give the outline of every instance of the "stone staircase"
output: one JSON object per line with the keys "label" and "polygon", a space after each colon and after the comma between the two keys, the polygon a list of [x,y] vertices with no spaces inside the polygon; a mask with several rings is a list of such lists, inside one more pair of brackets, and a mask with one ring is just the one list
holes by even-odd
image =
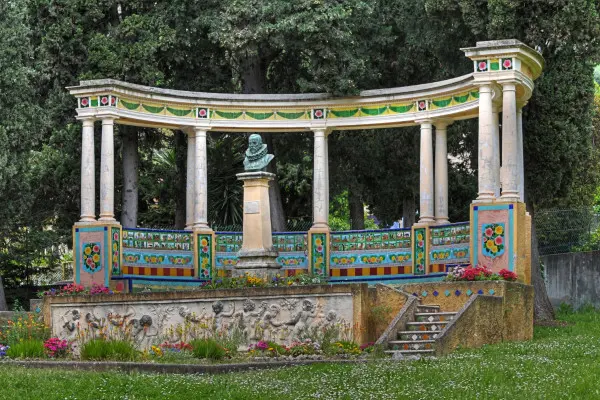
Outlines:
{"label": "stone staircase", "polygon": [[445,312],[441,311],[439,306],[435,305],[417,305],[417,309],[414,315],[414,320],[406,323],[405,330],[397,332],[397,340],[390,340],[388,343],[389,349],[385,352],[392,354],[399,353],[403,356],[433,356],[435,351],[435,341],[440,333],[455,316],[456,312]]}

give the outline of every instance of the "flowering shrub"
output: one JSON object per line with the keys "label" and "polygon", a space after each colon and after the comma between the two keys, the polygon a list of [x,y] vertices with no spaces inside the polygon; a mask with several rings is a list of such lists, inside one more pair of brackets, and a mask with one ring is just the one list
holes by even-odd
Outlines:
{"label": "flowering shrub", "polygon": [[50,334],[49,328],[44,323],[40,321],[31,313],[17,313],[11,320],[7,321],[7,327],[0,330],[0,341],[12,346],[14,344],[27,340],[35,339],[38,340],[44,340],[48,338]]}
{"label": "flowering shrub", "polygon": [[163,352],[167,351],[176,352],[188,351],[192,351],[193,349],[191,345],[182,341],[181,342],[175,343],[171,343],[165,342],[161,344],[160,343],[160,347],[163,351]]}
{"label": "flowering shrub", "polygon": [[516,281],[517,279],[517,274],[516,274],[513,272],[506,269],[501,269],[503,270],[499,271],[499,274],[504,280],[509,281]]}
{"label": "flowering shrub", "polygon": [[0,358],[2,358],[6,356],[6,354],[7,350],[11,347],[0,344]]}
{"label": "flowering shrub", "polygon": [[447,281],[494,281],[498,280],[515,281],[517,280],[517,276],[514,272],[504,269],[498,273],[494,273],[487,267],[478,264],[476,267],[469,266],[465,267],[458,267],[449,272],[445,279]]}
{"label": "flowering shrub", "polygon": [[152,345],[150,351],[153,354],[159,357],[160,357],[164,354],[162,348],[158,346]]}
{"label": "flowering shrub", "polygon": [[91,295],[104,294],[113,294],[113,291],[103,285],[93,284],[91,288],[89,290],[89,294]]}
{"label": "flowering shrub", "polygon": [[209,281],[204,283],[199,287],[202,289],[236,288],[255,287],[291,286],[299,286],[321,284],[325,282],[323,277],[313,276],[306,274],[299,274],[294,276],[286,277],[278,274],[269,280],[264,279],[247,274],[245,276],[218,278],[211,282]]}
{"label": "flowering shrub", "polygon": [[51,358],[56,358],[65,357],[69,353],[70,347],[68,341],[59,339],[59,338],[54,337],[45,341],[43,345],[46,355]]}
{"label": "flowering shrub", "polygon": [[104,294],[113,294],[113,291],[103,285],[93,284],[91,288],[87,288],[82,285],[72,283],[57,289],[53,288],[49,290],[38,293],[38,297],[53,296],[67,296],[87,294],[93,295]]}

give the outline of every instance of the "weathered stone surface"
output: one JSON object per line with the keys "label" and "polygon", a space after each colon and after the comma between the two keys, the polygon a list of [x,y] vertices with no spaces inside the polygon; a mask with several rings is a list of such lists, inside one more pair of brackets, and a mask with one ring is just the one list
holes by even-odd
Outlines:
{"label": "weathered stone surface", "polygon": [[369,288],[369,330],[370,334],[369,341],[376,341],[384,332],[390,323],[403,307],[406,303],[410,295],[398,289],[382,284],[378,284],[373,288]]}
{"label": "weathered stone surface", "polygon": [[347,285],[234,289],[138,294],[124,294],[46,298],[44,304],[44,316],[51,326],[53,335],[63,338],[72,338],[79,333],[92,337],[100,330],[113,331],[116,335],[125,328],[141,347],[145,347],[157,341],[188,341],[194,338],[209,335],[214,331],[230,332],[237,328],[248,344],[261,340],[271,340],[281,343],[287,343],[305,338],[328,327],[333,327],[338,330],[340,339],[351,340],[362,343],[366,340],[367,285]]}
{"label": "weathered stone surface", "polygon": [[557,307],[562,303],[570,304],[576,309],[584,305],[589,304],[600,308],[600,268],[597,267],[600,263],[600,251],[586,252],[549,255],[540,257],[545,269],[545,279],[548,295],[553,305]]}
{"label": "weathered stone surface", "polygon": [[[477,295],[498,298],[500,302],[500,311],[493,307],[482,313],[492,312],[498,312],[498,314],[485,317],[490,319],[490,324],[495,324],[495,317],[500,318],[500,325],[496,327],[499,331],[500,339],[505,341],[522,340],[530,340],[533,336],[533,325],[534,291],[532,286],[515,282],[497,281],[475,281],[471,282],[434,282],[403,285],[399,287],[406,292],[417,294],[422,305],[439,305],[441,310],[449,312],[459,312]],[[488,340],[484,338],[481,343],[493,343],[496,338],[496,332]],[[471,347],[471,341],[463,346]],[[486,330],[481,330],[481,335],[485,334]]]}
{"label": "weathered stone surface", "polygon": [[436,341],[435,348],[435,355],[440,356],[450,353],[458,347],[471,348],[480,347],[485,344],[491,344],[503,341],[503,320],[502,316],[503,304],[503,299],[498,297],[479,295],[473,295],[458,313],[455,317],[442,332]]}

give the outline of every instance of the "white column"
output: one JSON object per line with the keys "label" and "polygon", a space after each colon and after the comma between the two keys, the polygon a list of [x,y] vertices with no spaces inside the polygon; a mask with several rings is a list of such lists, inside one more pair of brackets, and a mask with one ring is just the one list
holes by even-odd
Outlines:
{"label": "white column", "polygon": [[96,216],[95,211],[95,166],[94,143],[94,119],[90,118],[82,119],[83,126],[82,131],[81,175],[81,202],[80,206],[81,210],[80,222],[90,222],[95,221]]}
{"label": "white column", "polygon": [[314,129],[314,148],[313,187],[313,225],[311,229],[329,229],[328,221],[329,211],[329,191],[328,154],[327,133],[325,129]]}
{"label": "white column", "polygon": [[518,180],[518,186],[520,199],[521,203],[525,201],[524,194],[525,194],[524,179],[524,151],[523,144],[524,138],[523,138],[522,115],[522,106],[517,108],[517,122],[518,136],[517,140],[518,152],[518,166],[517,170]]}
{"label": "white column", "polygon": [[195,144],[196,140],[194,132],[188,132],[187,139],[187,158],[186,189],[186,225],[185,229],[189,230],[193,227],[195,220],[194,210],[195,208],[194,202],[195,194]]}
{"label": "white column", "polygon": [[115,221],[114,214],[114,118],[102,118],[102,125],[101,157],[100,186],[100,216],[99,221]]}
{"label": "white column", "polygon": [[494,186],[494,182],[497,174],[494,163],[494,128],[492,98],[492,89],[490,85],[481,85],[479,88],[479,124],[478,147],[478,201],[489,201],[494,199],[496,190]]}
{"label": "white column", "polygon": [[435,220],[437,224],[445,224],[449,223],[448,216],[448,164],[447,141],[447,130],[448,122],[443,122],[435,122],[436,133],[435,152]]}
{"label": "white column", "polygon": [[432,125],[431,120],[420,121],[421,131],[420,154],[420,190],[419,223],[429,223],[434,222],[434,177],[433,154],[432,131]]}
{"label": "white column", "polygon": [[509,83],[503,83],[503,113],[502,136],[502,192],[501,199],[505,201],[519,201],[518,162],[518,139],[517,118],[516,95],[516,86],[514,82]]}
{"label": "white column", "polygon": [[193,228],[196,230],[210,230],[208,223],[207,192],[207,150],[206,139],[207,133],[205,128],[194,128],[195,144],[195,158],[194,167],[195,171],[194,194],[194,221]]}
{"label": "white column", "polygon": [[498,106],[494,105],[492,110],[493,138],[492,136],[493,161],[494,181],[493,179],[494,192],[494,196],[499,199],[500,196],[500,185],[501,181],[500,174],[500,143],[499,120],[499,113]]}

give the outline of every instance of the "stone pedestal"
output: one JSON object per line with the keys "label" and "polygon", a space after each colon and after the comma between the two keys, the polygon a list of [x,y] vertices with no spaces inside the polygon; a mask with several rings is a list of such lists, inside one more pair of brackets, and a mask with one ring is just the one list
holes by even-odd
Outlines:
{"label": "stone pedestal", "polygon": [[265,279],[270,279],[281,271],[281,267],[276,260],[278,253],[273,247],[270,213],[269,192],[269,182],[274,179],[275,174],[260,171],[256,172],[248,172],[237,174],[238,179],[244,181],[244,204],[243,227],[243,243],[238,255],[239,260],[233,272],[233,276],[242,276],[247,274]]}

